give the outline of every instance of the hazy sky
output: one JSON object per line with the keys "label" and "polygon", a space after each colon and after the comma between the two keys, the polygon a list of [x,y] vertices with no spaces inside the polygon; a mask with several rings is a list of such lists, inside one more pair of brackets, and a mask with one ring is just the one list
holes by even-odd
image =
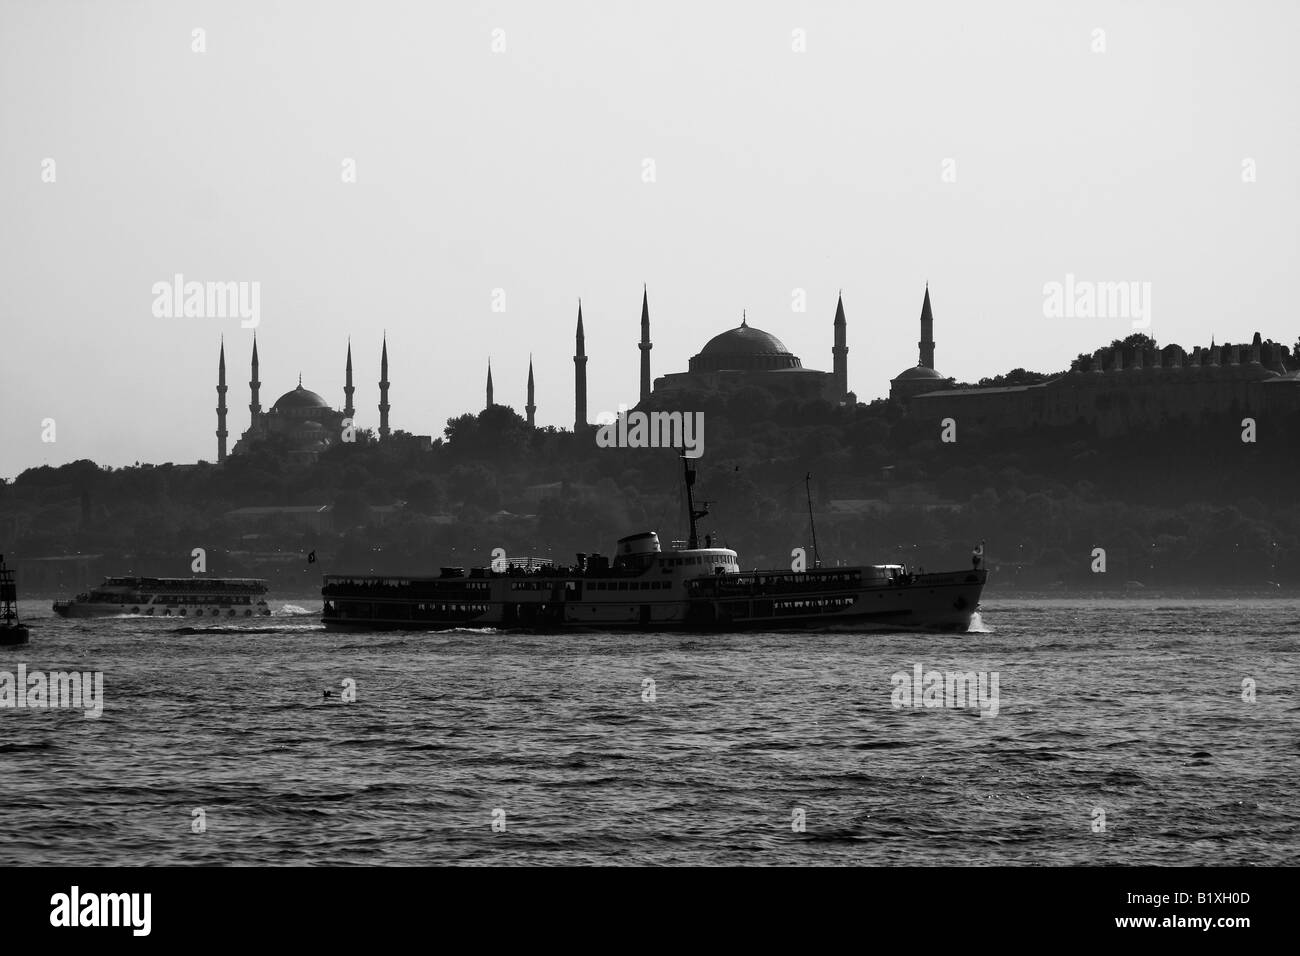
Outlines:
{"label": "hazy sky", "polygon": [[[389,330],[392,427],[439,436],[448,417],[482,407],[485,367],[491,355],[497,400],[522,411],[528,357],[534,355],[539,423],[572,426],[573,326],[581,295],[587,336],[590,415],[636,401],[641,283],[649,283],[655,375],[682,370],[706,340],[741,320],[775,334],[811,368],[830,369],[835,292],[843,288],[849,335],[849,384],[863,401],[886,394],[890,377],[915,363],[923,283],[931,282],[939,371],[966,381],[1021,366],[1048,372],[1132,329],[1129,319],[1044,318],[1044,284],[1065,279],[1151,282],[1151,333],[1163,344],[1247,340],[1254,331],[1290,344],[1300,332],[1293,301],[1299,236],[1296,3],[751,3],[66,2],[2,0],[0,21],[0,476],[86,457],[103,464],[215,459],[217,341],[226,335],[230,445],[247,426],[249,331],[235,318],[155,318],[153,284],[181,272],[187,280],[260,282],[259,347],[265,409],[298,380],[341,407],[345,345],[352,335],[359,425],[375,427],[380,333]],[[56,420],[56,442],[41,442],[45,418]],[[793,311],[794,289],[807,290],[807,312]],[[356,183],[343,182],[344,160],[355,160]],[[1243,182],[1243,160],[1253,160],[1257,182]],[[505,290],[505,312],[493,312],[493,290]]]}

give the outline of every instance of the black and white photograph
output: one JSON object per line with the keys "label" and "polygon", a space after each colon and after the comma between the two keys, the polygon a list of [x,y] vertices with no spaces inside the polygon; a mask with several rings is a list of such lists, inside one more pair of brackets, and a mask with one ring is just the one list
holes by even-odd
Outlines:
{"label": "black and white photograph", "polygon": [[[1258,946],[1274,879],[1300,862],[1300,319],[1293,294],[1300,276],[1300,6],[1286,0],[581,2],[358,0],[0,0],[0,880],[8,927],[76,945],[216,942],[183,899],[221,900],[224,915],[312,912],[251,939],[330,946],[326,916],[385,893],[470,892],[458,872],[525,869],[511,884],[594,902],[601,893],[715,893],[705,869],[747,870],[739,921],[761,932],[763,902],[817,896],[806,876],[922,925],[952,897],[1015,942],[1052,935]],[[368,941],[423,925],[415,895]]]}

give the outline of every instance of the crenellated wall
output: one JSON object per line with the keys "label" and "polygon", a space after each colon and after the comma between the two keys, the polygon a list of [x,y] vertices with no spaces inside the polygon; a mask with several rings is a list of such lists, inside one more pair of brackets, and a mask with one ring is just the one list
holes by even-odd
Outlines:
{"label": "crenellated wall", "polygon": [[1177,344],[1158,349],[1127,345],[1094,352],[1089,371],[1073,371],[1045,383],[1030,386],[932,391],[908,400],[909,413],[940,421],[945,418],[997,428],[1030,427],[1037,424],[1064,425],[1083,422],[1095,425],[1101,434],[1115,434],[1183,418],[1195,421],[1207,414],[1231,412],[1249,416],[1300,411],[1300,372],[1287,371],[1287,349],[1272,343],[1256,342],[1249,345],[1216,345],[1208,348],[1196,347],[1190,355]]}

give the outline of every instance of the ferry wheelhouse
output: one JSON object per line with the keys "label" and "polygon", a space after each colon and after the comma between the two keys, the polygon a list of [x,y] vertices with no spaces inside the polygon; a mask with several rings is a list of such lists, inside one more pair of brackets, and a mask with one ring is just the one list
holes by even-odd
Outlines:
{"label": "ferry wheelhouse", "polygon": [[214,618],[233,619],[270,615],[270,611],[264,596],[268,589],[264,579],[218,578],[196,578],[109,577],[100,585],[70,600],[53,602],[53,611],[60,616],[72,618],[136,615],[151,617]]}

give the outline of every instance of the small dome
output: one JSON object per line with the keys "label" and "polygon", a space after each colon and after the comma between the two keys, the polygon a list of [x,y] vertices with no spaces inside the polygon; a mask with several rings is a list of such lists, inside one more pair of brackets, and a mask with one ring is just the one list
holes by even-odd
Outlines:
{"label": "small dome", "polygon": [[944,376],[934,369],[918,365],[907,369],[900,373],[893,381],[898,381],[930,379],[935,380],[943,380]]}
{"label": "small dome", "polygon": [[329,405],[323,397],[313,391],[307,390],[301,384],[294,390],[286,393],[279,398],[272,407],[272,411],[285,411],[301,409],[328,409]]}

